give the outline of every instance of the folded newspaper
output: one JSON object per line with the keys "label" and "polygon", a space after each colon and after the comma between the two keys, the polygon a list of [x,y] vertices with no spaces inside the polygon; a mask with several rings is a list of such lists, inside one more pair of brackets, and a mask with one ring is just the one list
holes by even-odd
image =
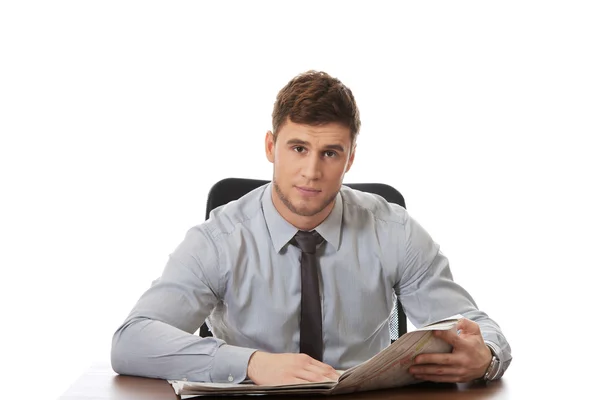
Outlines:
{"label": "folded newspaper", "polygon": [[406,333],[393,343],[370,359],[343,372],[337,381],[268,386],[255,384],[250,381],[245,381],[239,384],[194,382],[174,380],[169,381],[177,395],[183,396],[222,395],[289,394],[327,394],[331,395],[405,386],[420,382],[409,373],[408,369],[414,362],[414,358],[420,353],[447,353],[452,351],[452,346],[441,339],[433,336],[432,330],[456,330],[456,323],[463,317],[459,314],[454,316],[435,322],[413,331]]}

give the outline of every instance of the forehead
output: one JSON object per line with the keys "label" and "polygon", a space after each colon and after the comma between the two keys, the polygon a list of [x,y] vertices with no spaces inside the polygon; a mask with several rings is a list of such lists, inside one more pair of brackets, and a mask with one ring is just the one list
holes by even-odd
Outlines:
{"label": "forehead", "polygon": [[295,139],[304,141],[316,146],[325,146],[334,144],[343,145],[346,149],[351,145],[351,139],[350,128],[338,123],[331,123],[315,126],[295,123],[288,120],[280,128],[278,134],[278,140],[286,141]]}

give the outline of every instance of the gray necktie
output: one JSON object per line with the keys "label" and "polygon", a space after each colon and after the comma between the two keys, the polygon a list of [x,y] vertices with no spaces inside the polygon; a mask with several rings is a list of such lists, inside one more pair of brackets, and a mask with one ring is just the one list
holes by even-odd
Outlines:
{"label": "gray necktie", "polygon": [[303,231],[298,231],[291,243],[302,249],[301,266],[301,307],[300,330],[300,353],[304,353],[317,360],[322,361],[323,353],[322,326],[322,316],[319,287],[318,270],[315,253],[317,245],[324,240],[316,231],[309,232]]}

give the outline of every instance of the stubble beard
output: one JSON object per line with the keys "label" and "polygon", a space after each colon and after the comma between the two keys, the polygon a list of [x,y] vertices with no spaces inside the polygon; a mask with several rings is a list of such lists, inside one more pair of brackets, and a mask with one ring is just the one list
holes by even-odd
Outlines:
{"label": "stubble beard", "polygon": [[337,191],[329,198],[325,199],[322,204],[318,207],[313,209],[302,209],[295,207],[291,201],[287,198],[283,192],[274,177],[273,179],[273,186],[279,198],[286,207],[293,213],[300,216],[307,217],[311,217],[318,214],[334,201],[337,195],[338,191]]}

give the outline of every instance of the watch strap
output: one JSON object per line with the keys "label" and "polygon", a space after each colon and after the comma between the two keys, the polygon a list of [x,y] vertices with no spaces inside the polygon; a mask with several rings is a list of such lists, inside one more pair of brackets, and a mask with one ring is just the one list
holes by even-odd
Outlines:
{"label": "watch strap", "polygon": [[487,382],[495,379],[498,374],[500,367],[500,360],[498,355],[493,347],[486,343],[492,355],[491,361],[484,375],[481,379]]}

